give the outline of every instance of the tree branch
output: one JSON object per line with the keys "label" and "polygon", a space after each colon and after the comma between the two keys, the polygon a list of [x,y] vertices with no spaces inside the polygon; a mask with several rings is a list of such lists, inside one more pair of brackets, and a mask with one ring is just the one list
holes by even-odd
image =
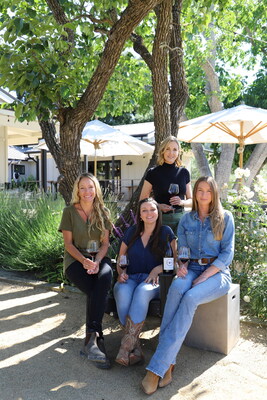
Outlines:
{"label": "tree branch", "polygon": [[[64,10],[58,0],[46,0],[48,6],[52,12],[54,17],[56,21],[59,25],[65,25],[66,23],[70,22],[66,16]],[[70,43],[70,51],[73,46],[74,48],[74,34],[73,30],[69,28],[65,28],[65,32],[66,31],[68,35],[68,40],[67,38],[68,43]],[[63,40],[66,40],[64,37]]]}
{"label": "tree branch", "polygon": [[122,14],[119,20],[114,25],[109,33],[109,37],[106,43],[105,48],[97,68],[92,77],[76,108],[68,113],[68,118],[74,119],[80,126],[84,126],[87,121],[91,119],[99,103],[102,98],[108,82],[115,68],[120,56],[121,52],[126,41],[130,36],[134,29],[147,14],[151,10],[163,0],[138,0],[134,1],[129,1],[129,4]]}
{"label": "tree branch", "polygon": [[133,47],[135,51],[139,54],[146,63],[150,70],[152,70],[152,57],[149,51],[145,45],[143,43],[143,38],[135,33],[132,33],[130,37],[133,43]]}

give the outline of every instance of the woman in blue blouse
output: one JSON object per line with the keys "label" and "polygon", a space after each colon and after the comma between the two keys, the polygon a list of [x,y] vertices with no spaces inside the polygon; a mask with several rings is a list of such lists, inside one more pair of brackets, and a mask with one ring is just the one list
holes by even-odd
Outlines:
{"label": "woman in blue blouse", "polygon": [[120,321],[124,328],[124,334],[116,361],[120,364],[125,366],[134,364],[140,361],[143,357],[140,346],[139,337],[147,313],[150,300],[159,297],[159,291],[158,276],[162,271],[162,259],[166,251],[167,247],[171,246],[175,257],[176,255],[176,242],[175,235],[169,226],[162,226],[161,215],[157,202],[151,198],[146,198],[139,202],[137,214],[137,224],[129,228],[126,232],[121,244],[119,255],[127,255],[129,261],[126,274],[117,264],[118,280],[114,287],[114,296],[116,301],[117,309]]}
{"label": "woman in blue blouse", "polygon": [[234,253],[234,223],[232,214],[222,208],[219,198],[216,182],[212,177],[200,177],[194,186],[192,211],[183,216],[178,227],[178,238],[179,246],[185,246],[190,248],[190,261],[185,264],[180,263],[177,272],[177,276],[173,281],[168,293],[165,309],[162,321],[158,346],[147,368],[147,373],[142,382],[143,391],[147,394],[152,394],[160,387],[168,385],[172,380],[172,373],[178,352],[192,323],[193,317],[198,305],[212,301],[226,294],[230,288],[231,278],[229,269]]}

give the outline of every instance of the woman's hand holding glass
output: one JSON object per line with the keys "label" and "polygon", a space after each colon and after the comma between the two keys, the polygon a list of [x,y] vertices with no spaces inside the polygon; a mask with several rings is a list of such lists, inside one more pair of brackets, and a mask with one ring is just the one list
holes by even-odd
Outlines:
{"label": "woman's hand holding glass", "polygon": [[169,187],[168,192],[171,196],[170,198],[170,202],[171,206],[180,205],[178,206],[182,205],[182,201],[180,197],[178,196],[179,192],[179,185],[174,183],[171,183]]}
{"label": "woman's hand holding glass", "polygon": [[99,271],[99,261],[98,263],[95,259],[99,249],[99,241],[95,240],[89,240],[88,245],[87,252],[90,253],[90,258],[86,258],[83,263],[83,267],[86,269],[88,274],[97,274]]}
{"label": "woman's hand holding glass", "polygon": [[128,264],[129,264],[128,257],[125,255],[120,255],[117,262],[118,268],[118,280],[120,283],[124,283],[128,280],[128,276],[126,272]]}
{"label": "woman's hand holding glass", "polygon": [[178,261],[179,267],[177,270],[177,276],[180,277],[184,278],[187,275],[188,271],[187,269],[188,263],[190,259],[190,248],[185,246],[181,246],[179,249],[178,254]]}

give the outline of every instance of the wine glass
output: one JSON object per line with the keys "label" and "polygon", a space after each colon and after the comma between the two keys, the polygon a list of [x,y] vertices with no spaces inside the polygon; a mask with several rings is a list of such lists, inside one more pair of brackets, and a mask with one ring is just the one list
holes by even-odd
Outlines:
{"label": "wine glass", "polygon": [[178,255],[178,259],[184,264],[190,260],[190,248],[185,246],[180,246],[182,247],[179,247]]}
{"label": "wine glass", "polygon": [[168,190],[168,193],[172,195],[178,195],[179,193],[179,185],[174,183],[171,183]]}
{"label": "wine glass", "polygon": [[[174,183],[171,183],[169,187],[168,192],[171,196],[171,197],[179,194],[179,185]],[[173,205],[172,207],[173,213],[175,209],[175,208]]]}
{"label": "wine glass", "polygon": [[124,271],[122,272],[126,272],[126,269],[129,264],[129,261],[127,256],[125,255],[120,255],[119,258],[119,264],[118,262],[119,267]]}
{"label": "wine glass", "polygon": [[98,252],[99,248],[99,241],[97,240],[89,240],[87,249],[86,249],[88,253],[90,253],[92,260],[93,262],[95,259],[95,257]]}

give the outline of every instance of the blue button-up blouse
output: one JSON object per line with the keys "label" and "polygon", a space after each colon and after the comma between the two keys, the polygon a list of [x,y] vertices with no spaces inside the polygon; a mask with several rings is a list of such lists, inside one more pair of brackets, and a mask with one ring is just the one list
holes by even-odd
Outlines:
{"label": "blue button-up blouse", "polygon": [[215,240],[213,234],[210,219],[208,216],[203,223],[198,216],[198,212],[194,211],[184,214],[180,221],[178,228],[178,241],[179,247],[185,246],[190,248],[190,259],[211,258],[216,257],[216,260],[211,264],[223,271],[228,270],[234,255],[234,237],[235,235],[234,220],[231,212],[224,210],[224,217],[225,225],[222,240]]}

